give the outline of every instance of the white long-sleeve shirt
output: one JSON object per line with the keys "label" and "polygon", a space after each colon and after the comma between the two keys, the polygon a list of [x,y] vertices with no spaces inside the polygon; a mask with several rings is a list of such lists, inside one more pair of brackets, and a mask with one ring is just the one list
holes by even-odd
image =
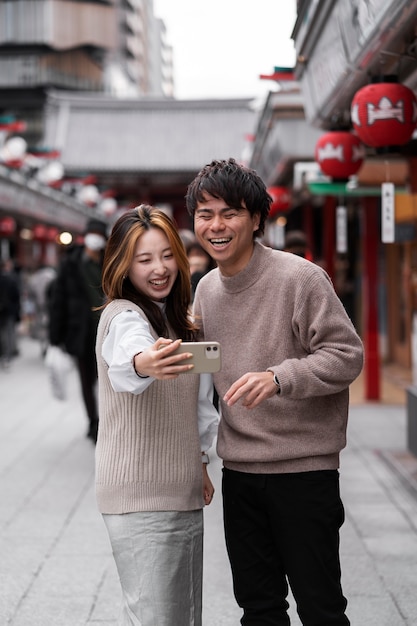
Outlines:
{"label": "white long-sleeve shirt", "polygon": [[[149,348],[156,342],[150,331],[149,323],[134,310],[121,312],[112,319],[109,330],[102,347],[102,355],[109,368],[108,372],[109,380],[115,392],[129,392],[136,395],[144,392],[154,381],[154,377],[141,378],[137,376],[133,364],[133,359],[136,354]],[[202,452],[210,449],[216,436],[219,419],[219,415],[213,404],[213,384],[211,374],[201,374],[197,410],[199,436]]]}

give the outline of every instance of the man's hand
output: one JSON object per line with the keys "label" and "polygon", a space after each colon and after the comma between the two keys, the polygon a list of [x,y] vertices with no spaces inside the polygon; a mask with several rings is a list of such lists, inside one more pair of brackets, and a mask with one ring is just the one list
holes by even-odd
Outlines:
{"label": "man's hand", "polygon": [[273,380],[273,374],[270,370],[263,372],[252,372],[244,375],[234,382],[224,396],[224,400],[228,406],[232,406],[241,399],[243,399],[242,403],[244,407],[251,409],[257,406],[266,399],[274,396],[277,392],[277,387]]}
{"label": "man's hand", "polygon": [[181,365],[181,361],[192,356],[189,352],[181,354],[173,355],[174,350],[182,343],[180,339],[173,341],[171,339],[159,338],[151,347],[136,355],[133,360],[133,364],[136,372],[139,376],[146,377],[152,377],[156,379],[170,379],[177,378],[179,374],[189,371],[194,367],[192,364]]}

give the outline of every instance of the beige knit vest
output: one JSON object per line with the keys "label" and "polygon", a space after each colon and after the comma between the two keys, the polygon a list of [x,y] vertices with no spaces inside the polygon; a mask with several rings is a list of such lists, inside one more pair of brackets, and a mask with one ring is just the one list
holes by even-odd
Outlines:
{"label": "beige knit vest", "polygon": [[115,300],[105,307],[101,315],[97,335],[97,356],[99,387],[99,434],[96,449],[96,493],[99,510],[103,513],[122,513],[144,511],[194,510],[202,507],[202,468],[197,419],[199,376],[194,374],[184,374],[173,380],[155,380],[143,393],[136,395],[126,392],[115,392],[110,384],[107,365],[101,355],[101,348],[113,317],[122,311],[134,310],[147,320],[141,308],[126,300]]}

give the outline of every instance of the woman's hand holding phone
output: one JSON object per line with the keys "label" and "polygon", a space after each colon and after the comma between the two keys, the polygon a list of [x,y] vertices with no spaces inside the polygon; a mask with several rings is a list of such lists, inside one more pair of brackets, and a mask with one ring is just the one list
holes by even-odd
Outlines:
{"label": "woman's hand holding phone", "polygon": [[143,377],[151,377],[162,380],[176,378],[180,374],[192,370],[194,366],[190,363],[182,364],[183,361],[192,357],[192,353],[188,352],[173,354],[181,344],[181,339],[175,340],[160,338],[151,347],[135,355],[133,359],[134,368],[138,376]]}

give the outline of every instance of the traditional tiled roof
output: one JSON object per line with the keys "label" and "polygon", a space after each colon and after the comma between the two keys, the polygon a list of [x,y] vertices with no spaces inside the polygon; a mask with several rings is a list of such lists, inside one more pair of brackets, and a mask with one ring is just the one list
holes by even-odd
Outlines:
{"label": "traditional tiled roof", "polygon": [[79,94],[53,91],[49,93],[45,113],[46,117],[45,143],[50,146],[61,151],[61,159],[66,172],[79,171],[110,173],[196,172],[205,164],[213,159],[233,157],[242,160],[247,141],[247,136],[253,133],[257,115],[252,99],[187,100],[153,99],[118,99],[98,94]]}

